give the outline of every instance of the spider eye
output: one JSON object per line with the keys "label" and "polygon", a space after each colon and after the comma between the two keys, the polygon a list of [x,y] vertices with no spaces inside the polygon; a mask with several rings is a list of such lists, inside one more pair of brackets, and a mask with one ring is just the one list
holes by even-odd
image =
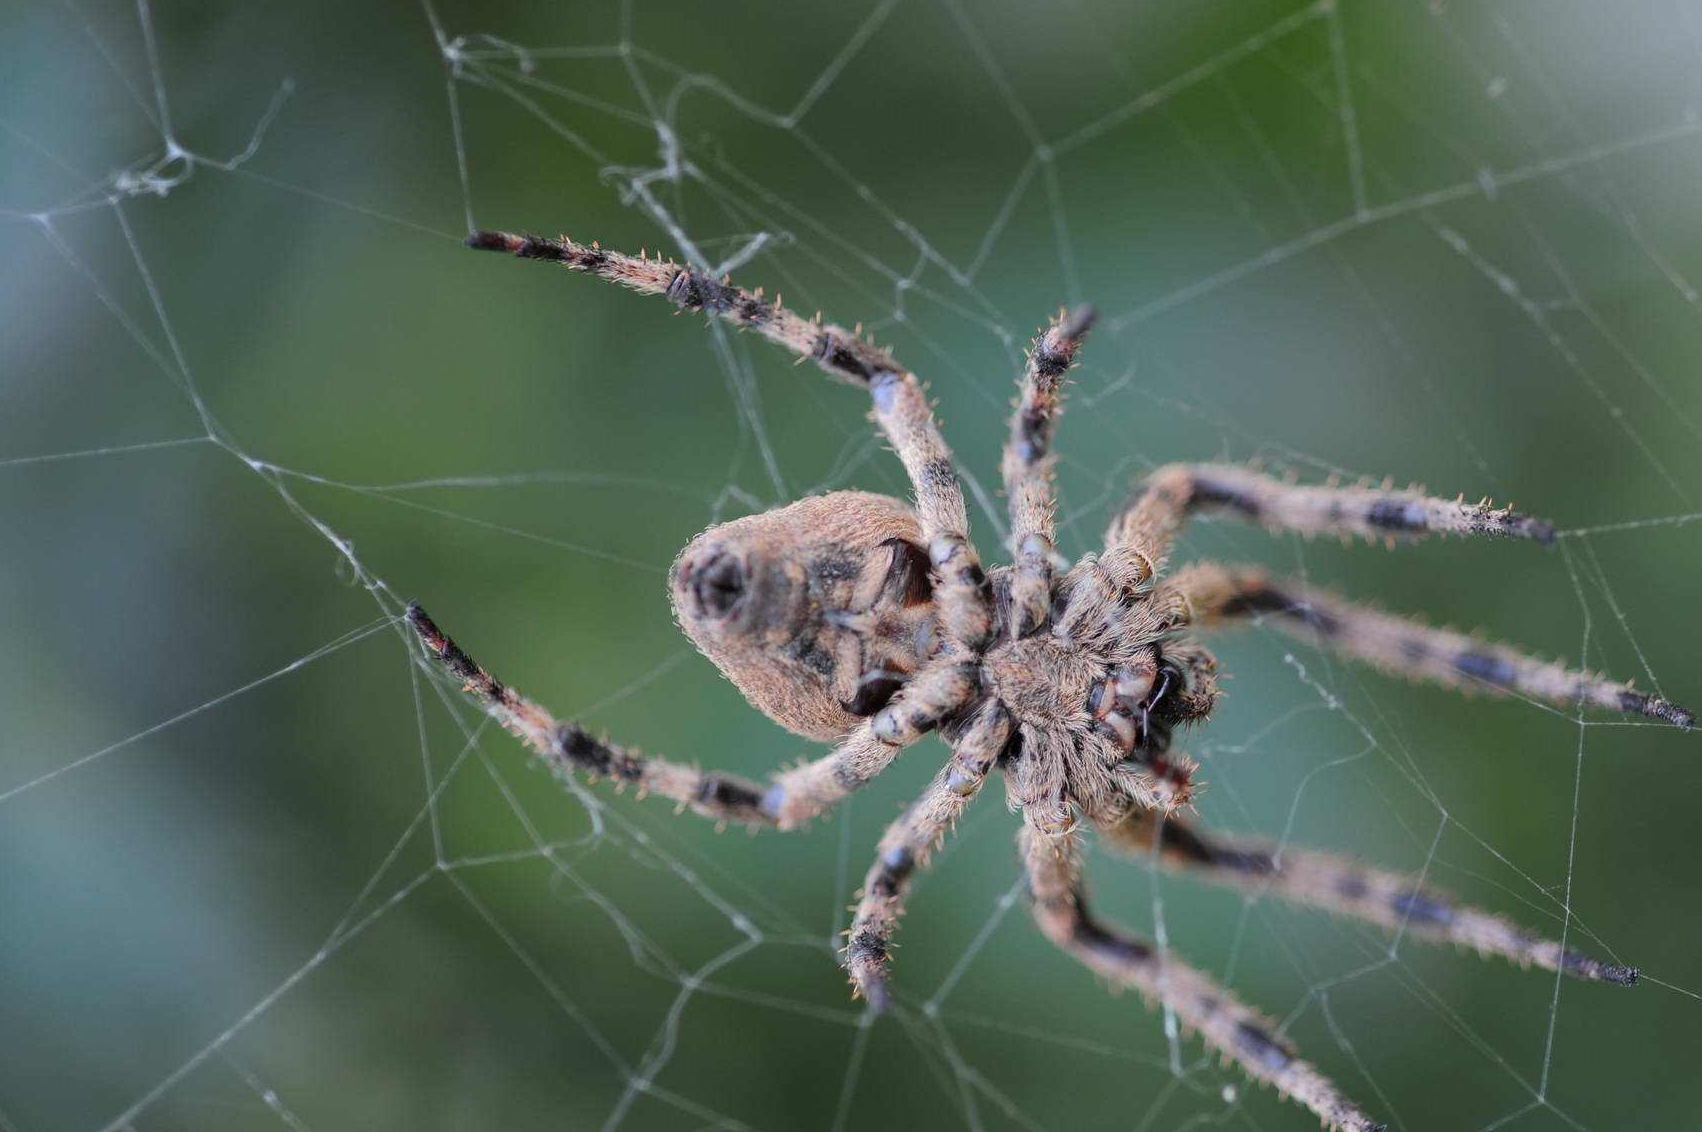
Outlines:
{"label": "spider eye", "polygon": [[678,577],[678,588],[690,595],[696,616],[725,620],[736,610],[746,590],[746,576],[744,568],[738,557],[715,547],[702,558],[688,560],[682,563]]}

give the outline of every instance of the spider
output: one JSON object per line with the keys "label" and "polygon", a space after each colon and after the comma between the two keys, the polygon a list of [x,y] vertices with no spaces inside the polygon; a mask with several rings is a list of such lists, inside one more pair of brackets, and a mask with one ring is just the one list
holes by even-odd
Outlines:
{"label": "spider", "polygon": [[1282,531],[1412,539],[1429,534],[1496,535],[1551,543],[1552,525],[1512,510],[1368,486],[1301,486],[1229,464],[1168,465],[1149,475],[1109,524],[1102,551],[1068,564],[1054,550],[1053,445],[1065,377],[1094,318],[1088,307],[1059,314],[1028,353],[1000,471],[1010,505],[1012,565],[984,571],[970,537],[960,481],[918,378],[861,336],[673,262],[559,240],[477,231],[468,245],[561,264],[748,328],[869,394],[876,421],[906,469],[916,503],[850,490],[815,496],[709,528],[686,545],[669,572],[671,606],[684,632],[758,710],[799,736],[836,743],[830,754],[776,774],[768,785],[623,748],[557,718],[483,670],[414,603],[406,615],[426,648],[491,715],[559,770],[631,783],[718,822],[793,831],[880,775],[903,749],[937,728],[952,754],[921,797],[887,827],[864,883],[842,958],[856,992],[878,1011],[889,1006],[889,950],[913,877],[995,770],[1004,777],[1037,926],[1053,943],[1101,976],[1164,1004],[1209,1046],[1343,1132],[1383,1128],[1291,1047],[1271,1022],[1175,955],[1090,913],[1082,882],[1082,829],[1213,882],[1246,887],[1432,941],[1447,941],[1588,981],[1632,985],[1637,970],[1575,951],[1400,876],[1333,856],[1210,832],[1177,813],[1191,799],[1193,763],[1170,749],[1177,726],[1205,721],[1217,700],[1216,660],[1194,634],[1257,619],[1393,672],[1434,682],[1652,716],[1689,730],[1691,711],[1605,678],[1368,608],[1250,567],[1203,561],[1167,572],[1165,559],[1182,525],[1196,513],[1220,513]]}

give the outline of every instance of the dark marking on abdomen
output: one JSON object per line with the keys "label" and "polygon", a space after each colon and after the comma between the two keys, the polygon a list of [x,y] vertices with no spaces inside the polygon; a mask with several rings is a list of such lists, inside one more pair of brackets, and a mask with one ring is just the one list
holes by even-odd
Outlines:
{"label": "dark marking on abdomen", "polygon": [[790,641],[782,650],[782,654],[796,661],[805,668],[821,676],[831,678],[835,669],[834,659],[826,650],[821,647],[814,632],[814,626],[808,626],[804,633]]}

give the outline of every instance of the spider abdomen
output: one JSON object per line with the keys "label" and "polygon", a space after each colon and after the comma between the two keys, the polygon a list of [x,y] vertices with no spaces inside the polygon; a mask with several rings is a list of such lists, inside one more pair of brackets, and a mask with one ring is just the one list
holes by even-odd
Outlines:
{"label": "spider abdomen", "polygon": [[938,650],[927,558],[916,513],[899,499],[849,490],[814,497],[708,528],[682,550],[670,573],[670,594],[680,627],[757,708],[789,730],[812,739],[829,740],[844,735],[881,708]]}

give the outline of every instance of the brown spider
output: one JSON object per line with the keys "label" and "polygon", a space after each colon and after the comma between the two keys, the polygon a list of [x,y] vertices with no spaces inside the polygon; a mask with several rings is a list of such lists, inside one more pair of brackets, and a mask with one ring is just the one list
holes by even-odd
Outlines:
{"label": "brown spider", "polygon": [[1329,855],[1222,836],[1190,825],[1173,812],[1190,798],[1192,763],[1169,752],[1174,727],[1208,718],[1217,694],[1214,657],[1190,633],[1257,617],[1395,673],[1551,701],[1641,713],[1690,729],[1690,711],[1603,678],[1354,604],[1253,569],[1200,561],[1163,577],[1164,559],[1180,527],[1194,511],[1219,511],[1278,530],[1397,538],[1439,533],[1501,535],[1552,542],[1550,524],[1512,511],[1389,489],[1297,486],[1229,465],[1172,465],[1153,473],[1109,525],[1104,548],[1055,574],[1052,435],[1061,406],[1060,385],[1094,317],[1086,308],[1059,316],[1031,349],[1002,463],[1015,565],[984,572],[970,538],[960,483],[919,381],[884,351],[848,331],[670,262],[558,241],[479,231],[468,245],[563,264],[747,327],[871,394],[873,415],[908,471],[917,504],[857,491],[826,494],[716,526],[693,538],[670,570],[669,595],[682,629],[759,710],[797,734],[838,744],[828,756],[777,774],[769,785],[625,750],[555,717],[482,670],[414,604],[407,614],[424,645],[504,725],[557,767],[636,784],[717,821],[794,830],[876,777],[902,749],[938,727],[953,753],[922,797],[888,827],[866,879],[843,959],[855,987],[877,1010],[886,1006],[889,948],[912,876],[996,768],[1025,823],[1018,837],[1038,925],[1052,942],[1104,977],[1166,1004],[1209,1045],[1342,1131],[1382,1128],[1285,1044],[1271,1023],[1207,977],[1144,939],[1091,917],[1083,893],[1079,826],[1086,821],[1119,846],[1157,852],[1162,864],[1427,938],[1594,981],[1631,985],[1637,970],[1566,949],[1490,912],[1460,905],[1405,878]]}

